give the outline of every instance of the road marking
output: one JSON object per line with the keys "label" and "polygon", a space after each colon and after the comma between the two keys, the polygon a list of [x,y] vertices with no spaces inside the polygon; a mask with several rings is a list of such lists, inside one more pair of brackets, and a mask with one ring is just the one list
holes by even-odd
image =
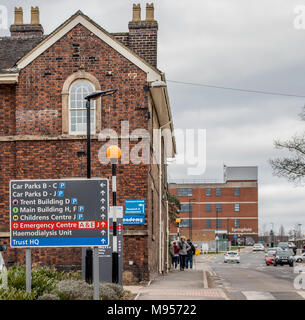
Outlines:
{"label": "road marking", "polygon": [[305,291],[295,291],[304,299],[305,299]]}
{"label": "road marking", "polygon": [[203,284],[205,289],[209,288],[208,287],[208,284],[206,271],[203,271]]}
{"label": "road marking", "polygon": [[274,296],[269,292],[251,291],[242,291],[242,292],[248,300],[276,300]]}

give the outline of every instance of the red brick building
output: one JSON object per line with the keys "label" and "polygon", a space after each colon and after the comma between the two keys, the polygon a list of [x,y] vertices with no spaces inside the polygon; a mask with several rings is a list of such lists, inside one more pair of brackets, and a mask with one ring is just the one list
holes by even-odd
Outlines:
{"label": "red brick building", "polygon": [[[224,183],[206,183],[199,181],[195,183],[171,183],[169,186],[169,191],[178,197],[181,203],[180,224],[180,233],[196,241],[208,241],[215,240],[215,236],[218,235],[219,239],[224,238],[224,239],[233,240],[235,235],[240,235],[241,240],[250,237],[256,242],[258,238],[258,186],[257,167],[228,167],[224,166]],[[172,224],[170,230],[170,236],[175,237],[177,233],[177,228],[175,224]]]}
{"label": "red brick building", "polygon": [[[131,150],[140,140],[130,138],[134,129],[145,129],[149,132],[147,152],[142,150],[142,156],[151,161],[154,156],[152,149],[153,139],[152,131],[161,127],[173,130],[169,101],[166,86],[154,86],[152,84],[165,82],[165,75],[157,69],[157,38],[158,24],[154,19],[154,5],[146,5],[146,19],[142,21],[140,5],[134,5],[132,20],[129,24],[129,32],[111,34],[105,30],[80,11],[72,16],[49,35],[45,35],[39,20],[39,8],[31,8],[31,23],[25,24],[23,20],[23,12],[21,8],[15,8],[15,20],[11,28],[11,36],[0,38],[0,208],[0,242],[9,244],[9,181],[13,179],[50,179],[86,177],[86,121],[83,101],[85,95],[96,90],[118,89],[114,96],[106,96],[96,102],[92,108],[92,177],[109,177],[111,187],[111,164],[100,164],[98,153],[105,142],[97,140],[99,133],[104,129],[114,129],[118,134],[118,145],[122,147],[122,156],[127,157]],[[154,274],[166,271],[167,267],[167,182],[166,166],[142,161],[138,164],[128,163],[118,165],[117,176],[117,205],[124,206],[125,199],[145,199],[145,225],[124,226],[124,269],[139,278],[139,270],[143,279],[149,279]],[[81,266],[81,248],[76,248],[32,249],[33,262],[68,268]],[[26,250],[8,248],[5,258],[8,263],[24,262]],[[121,121],[128,121],[129,129],[121,132]],[[129,141],[129,146],[123,145],[123,141]],[[171,141],[175,153],[174,139]],[[129,266],[131,260],[135,263]]]}

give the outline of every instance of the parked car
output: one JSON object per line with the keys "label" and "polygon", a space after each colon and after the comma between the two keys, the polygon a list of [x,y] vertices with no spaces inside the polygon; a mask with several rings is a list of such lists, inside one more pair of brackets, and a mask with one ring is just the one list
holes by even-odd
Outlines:
{"label": "parked car", "polygon": [[240,262],[240,256],[238,252],[234,251],[228,251],[228,252],[224,254],[224,263],[231,262],[241,263]]}
{"label": "parked car", "polygon": [[289,245],[288,242],[279,242],[278,244],[278,248],[282,249],[283,250],[288,250],[289,249]]}
{"label": "parked car", "polygon": [[269,248],[264,252],[266,252],[265,256],[269,256],[267,255],[271,254],[274,256],[275,256],[277,249],[275,248]]}
{"label": "parked car", "polygon": [[294,263],[294,259],[293,255],[292,255],[290,250],[277,250],[274,262],[274,266],[288,264],[291,266],[289,267],[293,267]]}
{"label": "parked car", "polygon": [[254,244],[252,251],[265,251],[264,245],[260,243],[255,243],[257,244]]}
{"label": "parked car", "polygon": [[267,266],[268,266],[274,263],[275,259],[275,257],[276,253],[270,252],[268,252],[265,257],[265,262]]}
{"label": "parked car", "polygon": [[305,253],[303,253],[299,255],[295,255],[294,258],[295,262],[304,262],[305,260]]}

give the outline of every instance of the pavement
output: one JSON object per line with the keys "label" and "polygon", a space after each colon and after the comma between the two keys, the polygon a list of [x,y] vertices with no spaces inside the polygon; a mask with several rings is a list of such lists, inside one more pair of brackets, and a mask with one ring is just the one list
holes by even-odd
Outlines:
{"label": "pavement", "polygon": [[[200,255],[195,257],[193,268],[184,271],[176,270],[172,270],[165,275],[161,275],[151,282],[146,286],[130,286],[124,288],[136,294],[135,300],[305,300],[305,290],[296,290],[294,283],[295,279],[298,275],[295,268],[287,266],[266,266],[264,262],[264,252],[253,253],[251,248],[241,249],[241,264],[225,264],[223,261],[223,254]],[[295,264],[295,266],[304,268],[305,271],[305,265]]]}

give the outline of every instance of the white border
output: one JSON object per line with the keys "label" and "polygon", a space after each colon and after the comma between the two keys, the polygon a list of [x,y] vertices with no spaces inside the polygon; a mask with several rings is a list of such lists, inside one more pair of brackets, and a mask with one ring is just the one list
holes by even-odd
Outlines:
{"label": "white border", "polygon": [[[38,179],[16,180],[10,180],[9,185],[9,198],[10,204],[9,208],[10,224],[10,246],[12,249],[16,248],[20,248],[24,249],[29,248],[29,249],[42,248],[61,248],[80,247],[78,248],[87,247],[104,247],[109,246],[110,239],[109,226],[109,179],[105,178],[101,178],[96,177],[89,179],[85,178],[81,179],[82,178],[55,179]],[[108,194],[107,205],[108,214],[107,218],[108,234],[108,241],[107,245],[82,245],[56,246],[31,246],[27,247],[23,246],[12,246],[11,223],[11,218],[12,214],[11,209],[12,202],[11,197],[11,183],[14,182],[25,182],[30,181],[28,182],[43,181],[88,181],[90,180],[97,180],[106,181],[107,183]]]}

